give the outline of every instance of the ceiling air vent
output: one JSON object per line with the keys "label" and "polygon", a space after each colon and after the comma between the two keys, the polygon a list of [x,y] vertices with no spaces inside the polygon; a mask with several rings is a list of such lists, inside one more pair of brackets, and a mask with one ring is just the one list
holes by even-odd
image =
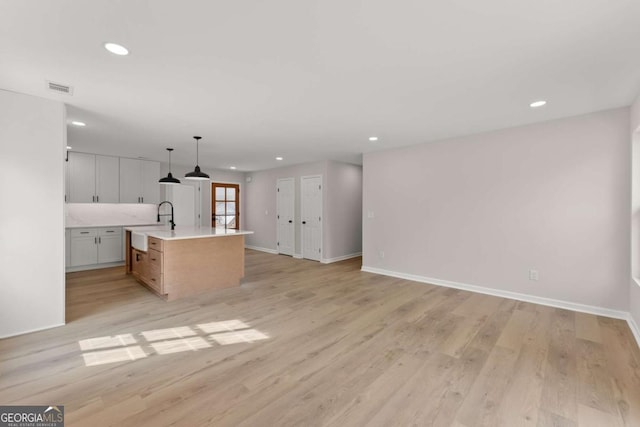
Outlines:
{"label": "ceiling air vent", "polygon": [[73,95],[73,88],[70,86],[57,83],[51,81],[47,81],[47,83],[48,89],[52,91],[57,93],[61,93],[69,95]]}

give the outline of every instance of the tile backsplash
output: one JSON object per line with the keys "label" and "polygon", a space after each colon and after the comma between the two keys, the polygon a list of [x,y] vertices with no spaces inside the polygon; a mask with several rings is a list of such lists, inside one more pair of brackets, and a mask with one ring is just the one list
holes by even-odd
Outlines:
{"label": "tile backsplash", "polygon": [[157,205],[153,204],[129,204],[89,203],[67,203],[65,206],[65,224],[67,227],[90,226],[140,225],[156,223]]}

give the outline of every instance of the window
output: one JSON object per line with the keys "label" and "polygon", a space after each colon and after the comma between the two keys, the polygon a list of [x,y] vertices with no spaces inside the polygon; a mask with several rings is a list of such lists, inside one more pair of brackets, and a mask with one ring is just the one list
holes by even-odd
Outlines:
{"label": "window", "polygon": [[212,227],[232,229],[240,229],[239,218],[239,203],[240,199],[239,194],[239,184],[214,183],[212,185]]}

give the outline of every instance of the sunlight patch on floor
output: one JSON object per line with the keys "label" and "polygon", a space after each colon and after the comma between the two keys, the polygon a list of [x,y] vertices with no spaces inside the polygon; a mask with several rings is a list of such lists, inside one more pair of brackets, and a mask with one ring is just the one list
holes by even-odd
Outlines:
{"label": "sunlight patch on floor", "polygon": [[131,346],[127,347],[86,353],[83,353],[84,361],[86,366],[93,366],[119,362],[137,360],[148,356],[140,346]]}
{"label": "sunlight patch on floor", "polygon": [[145,338],[148,342],[163,340],[188,337],[198,335],[192,328],[188,327],[178,327],[176,328],[161,329],[141,332],[141,333]]}
{"label": "sunlight patch on floor", "polygon": [[86,367],[113,363],[133,361],[155,355],[164,355],[189,351],[196,351],[214,347],[216,345],[227,345],[243,343],[250,343],[270,338],[267,334],[252,328],[249,324],[237,319],[206,323],[190,326],[183,326],[171,328],[142,331],[137,334],[125,334],[91,338],[78,341]]}
{"label": "sunlight patch on floor", "polygon": [[198,337],[192,337],[183,339],[159,342],[151,344],[154,350],[159,354],[168,354],[186,351],[197,351],[197,350],[211,347],[211,344],[207,342],[204,338]]}
{"label": "sunlight patch on floor", "polygon": [[104,348],[117,347],[121,347],[136,344],[136,339],[130,334],[122,334],[122,335],[99,337],[87,339],[79,341],[80,348],[84,351],[99,349]]}

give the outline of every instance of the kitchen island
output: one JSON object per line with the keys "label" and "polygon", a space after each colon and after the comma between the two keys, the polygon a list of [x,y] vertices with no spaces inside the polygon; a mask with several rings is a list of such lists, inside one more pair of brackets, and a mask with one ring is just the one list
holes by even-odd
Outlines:
{"label": "kitchen island", "polygon": [[253,232],[249,231],[200,227],[177,227],[173,231],[167,226],[149,226],[145,227],[125,227],[126,251],[125,257],[126,265],[126,272],[133,275],[140,283],[168,301],[216,289],[238,286],[244,274],[244,236]]}

